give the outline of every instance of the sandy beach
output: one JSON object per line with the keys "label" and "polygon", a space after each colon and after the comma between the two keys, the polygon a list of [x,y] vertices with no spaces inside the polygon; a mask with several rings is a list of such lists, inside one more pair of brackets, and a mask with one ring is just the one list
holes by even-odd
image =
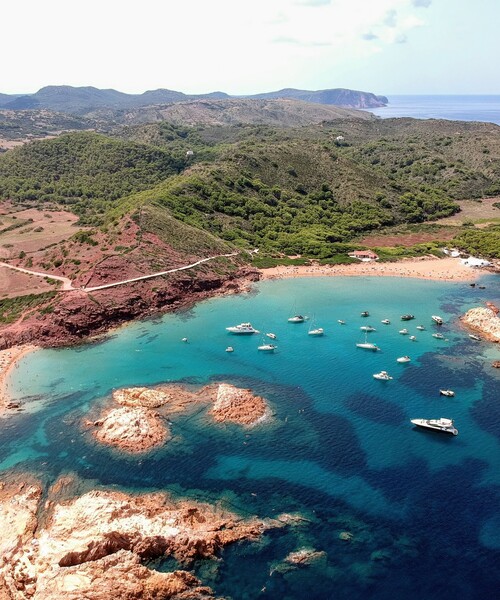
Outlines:
{"label": "sandy beach", "polygon": [[24,345],[14,346],[4,350],[0,350],[0,415],[6,410],[10,400],[7,389],[6,388],[7,378],[10,372],[15,366],[18,360],[29,353],[39,348],[34,345],[28,344]]}
{"label": "sandy beach", "polygon": [[[390,263],[364,262],[345,265],[325,265],[313,264],[306,266],[281,266],[260,270],[262,280],[307,277],[338,276],[378,276],[416,278],[432,280],[451,281],[465,281],[472,282],[487,272],[483,269],[471,268],[463,265],[459,259],[449,258],[422,257],[418,259],[411,259]],[[37,349],[36,345],[19,345],[0,351],[0,415],[4,412],[10,401],[6,383],[8,375],[15,366],[17,361],[26,354]]]}
{"label": "sandy beach", "polygon": [[341,276],[386,276],[448,281],[473,281],[486,272],[485,270],[464,266],[459,259],[422,257],[423,258],[380,263],[374,262],[361,262],[356,264],[336,265],[324,265],[314,264],[307,266],[280,266],[260,270],[262,280],[302,277]]}

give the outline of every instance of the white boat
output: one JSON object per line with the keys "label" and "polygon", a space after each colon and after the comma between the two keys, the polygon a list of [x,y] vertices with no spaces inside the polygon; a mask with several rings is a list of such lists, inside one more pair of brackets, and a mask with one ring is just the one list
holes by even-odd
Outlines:
{"label": "white boat", "polygon": [[301,315],[295,315],[295,316],[288,318],[288,322],[291,323],[301,323],[305,321],[305,317]]}
{"label": "white boat", "polygon": [[315,336],[322,336],[324,333],[324,329],[322,328],[317,328],[309,330],[308,335]]}
{"label": "white boat", "polygon": [[469,334],[469,338],[474,340],[477,341],[481,341],[481,338],[478,336],[474,334]]}
{"label": "white boat", "polygon": [[360,316],[363,317],[367,317],[369,316],[369,312],[368,311],[364,311],[360,313]]}
{"label": "white boat", "polygon": [[246,323],[242,323],[238,325],[234,326],[226,327],[226,330],[231,333],[236,334],[250,334],[259,333],[259,331],[254,328],[253,328],[252,324],[248,322]]}
{"label": "white boat", "polygon": [[410,332],[405,328],[401,330],[399,330],[399,334],[406,335]]}
{"label": "white boat", "polygon": [[187,337],[183,337],[181,341],[186,343],[187,341],[188,343],[188,339]]}
{"label": "white boat", "polygon": [[344,320],[340,320],[339,318],[338,322],[339,324],[344,325],[345,325],[345,321]]}
{"label": "white boat", "polygon": [[376,329],[374,327],[370,326],[361,326],[360,329],[362,331],[369,332],[376,331]]}
{"label": "white boat", "polygon": [[404,356],[396,359],[397,362],[400,363],[409,363],[411,360],[409,356]]}
{"label": "white boat", "polygon": [[369,343],[365,342],[363,343],[358,343],[355,345],[359,348],[367,349],[377,351],[381,349],[374,343]]}
{"label": "white boat", "polygon": [[264,344],[258,347],[258,351],[267,352],[275,352],[273,351],[277,349],[277,346],[272,344]]}
{"label": "white boat", "polygon": [[381,323],[386,325],[390,324],[390,320],[388,319],[383,319],[381,322]]}
{"label": "white boat", "polygon": [[451,397],[455,396],[455,392],[453,390],[447,389],[440,389],[440,395],[446,396],[447,397]]}
{"label": "white boat", "polygon": [[433,337],[437,339],[444,339],[444,335],[440,333],[435,333],[431,335],[433,336]]}
{"label": "white boat", "polygon": [[440,316],[436,315],[432,315],[431,318],[435,323],[439,325],[443,324],[443,320]]}
{"label": "white boat", "polygon": [[380,350],[380,348],[375,343],[371,343],[367,341],[367,334],[365,331],[365,341],[360,343],[356,343],[356,347],[360,348],[365,349],[376,351]]}
{"label": "white boat", "polygon": [[421,427],[445,432],[450,433],[454,435],[458,435],[458,430],[454,427],[454,423],[452,419],[441,418],[439,419],[412,419],[411,422],[415,425]]}
{"label": "white boat", "polygon": [[416,336],[412,335],[408,338],[412,341],[416,341],[417,337],[416,339]]}
{"label": "white boat", "polygon": [[276,339],[277,338],[276,334],[272,333],[267,333],[265,334],[268,338],[272,339]]}
{"label": "white boat", "polygon": [[419,326],[416,326],[416,329],[421,331],[425,330],[425,327],[421,325],[417,325]]}
{"label": "white boat", "polygon": [[225,351],[229,353],[232,352],[234,352],[234,348],[232,346],[228,346]]}
{"label": "white boat", "polygon": [[383,370],[379,373],[374,374],[373,377],[376,379],[384,381],[392,380],[394,378],[388,374],[388,372]]}

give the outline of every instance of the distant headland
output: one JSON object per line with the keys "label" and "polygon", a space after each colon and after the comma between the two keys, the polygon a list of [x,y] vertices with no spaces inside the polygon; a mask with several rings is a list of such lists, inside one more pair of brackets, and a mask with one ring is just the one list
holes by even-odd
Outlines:
{"label": "distant headland", "polygon": [[388,98],[369,92],[338,88],[312,91],[289,88],[276,91],[245,96],[233,96],[219,91],[195,95],[167,89],[150,90],[140,94],[129,94],[111,89],[100,89],[89,86],[84,87],[60,86],[51,85],[42,88],[35,93],[19,95],[0,94],[0,109],[14,110],[45,109],[78,115],[84,115],[92,111],[104,108],[118,110],[202,100],[234,100],[238,99],[269,100],[281,99],[296,100],[311,103],[337,106],[347,108],[374,108],[388,105]]}

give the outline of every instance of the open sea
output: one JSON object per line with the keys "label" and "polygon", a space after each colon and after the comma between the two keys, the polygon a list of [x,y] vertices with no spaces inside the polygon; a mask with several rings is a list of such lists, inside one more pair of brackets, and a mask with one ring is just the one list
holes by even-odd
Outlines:
{"label": "open sea", "polygon": [[[223,562],[199,561],[195,572],[221,596],[243,599],[327,600],[331,599],[482,600],[500,597],[500,371],[490,366],[500,355],[498,346],[470,339],[457,320],[469,308],[500,299],[499,277],[491,275],[481,279],[484,290],[461,283],[378,277],[292,279],[261,282],[248,294],[216,298],[197,304],[193,309],[121,328],[100,343],[65,349],[37,351],[23,358],[9,380],[11,394],[23,403],[25,411],[0,420],[0,467],[3,477],[14,472],[37,474],[48,485],[67,472],[78,475],[90,488],[97,484],[132,491],[170,490],[177,496],[220,502],[245,516],[272,517],[284,512],[302,515],[301,523],[265,533],[260,541],[235,544],[222,553]],[[192,414],[171,416],[173,440],[159,450],[133,458],[96,444],[80,423],[114,388],[172,382],[200,385],[221,380],[249,388],[268,399],[274,418],[251,429],[212,423],[204,408]],[[247,320],[263,332],[274,331],[278,348],[275,354],[258,353],[261,335],[231,336],[224,328]],[[459,436],[414,428],[410,418],[454,418]],[[310,566],[294,567],[283,561],[288,554],[303,547],[322,553]],[[367,335],[382,349],[375,353],[355,347],[363,338],[360,326],[370,324],[377,330]],[[311,316],[304,324],[289,324],[286,319],[297,312]],[[376,381],[371,375],[385,369],[395,378],[387,382]],[[323,338],[307,336],[310,325],[326,329]],[[440,397],[439,388],[453,388],[455,398]],[[446,322],[440,328],[431,321],[431,315],[440,314]],[[416,320],[402,322],[399,315],[413,313]],[[410,355],[411,363],[398,364],[396,357]],[[405,326],[418,340],[397,333]],[[159,563],[156,568],[171,569],[172,562]],[[438,330],[446,336],[442,341],[431,336]],[[236,350],[231,354],[224,352],[229,344]]]}
{"label": "open sea", "polygon": [[455,120],[490,122],[500,125],[500,95],[397,95],[388,97],[389,102],[387,106],[368,110],[378,116],[384,118],[411,117],[421,119],[430,119],[428,118]]}

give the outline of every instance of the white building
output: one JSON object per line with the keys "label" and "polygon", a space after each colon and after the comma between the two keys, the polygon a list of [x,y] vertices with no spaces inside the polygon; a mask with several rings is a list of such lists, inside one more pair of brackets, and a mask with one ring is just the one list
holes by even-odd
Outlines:
{"label": "white building", "polygon": [[473,267],[485,267],[492,266],[492,263],[486,260],[478,258],[472,256],[468,256],[470,257],[461,260],[461,263],[466,266]]}

